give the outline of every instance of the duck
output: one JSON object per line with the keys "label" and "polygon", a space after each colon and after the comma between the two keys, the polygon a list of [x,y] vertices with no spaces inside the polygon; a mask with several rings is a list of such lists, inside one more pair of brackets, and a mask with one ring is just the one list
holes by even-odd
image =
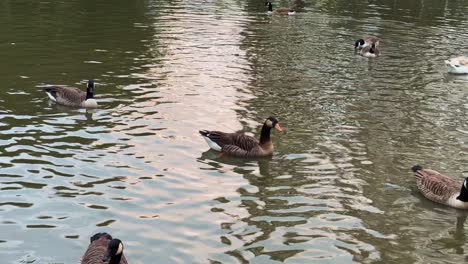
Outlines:
{"label": "duck", "polygon": [[363,48],[358,52],[361,56],[369,58],[375,58],[381,55],[380,54],[379,48],[378,50],[375,46],[376,45],[373,45],[370,47],[368,46]]}
{"label": "duck", "polygon": [[272,156],[274,150],[272,142],[270,138],[270,134],[272,127],[278,131],[283,131],[277,118],[273,116],[269,116],[264,122],[261,131],[260,141],[253,137],[245,135],[241,133],[228,133],[217,131],[200,130],[199,132],[208,144],[210,148],[230,156],[252,158]]}
{"label": "duck", "polygon": [[373,46],[373,44],[376,48],[379,45],[380,41],[380,39],[376,37],[372,36],[368,36],[363,39],[360,39],[356,40],[355,44],[355,48],[356,50],[360,50],[366,47]]}
{"label": "duck", "polygon": [[55,102],[62,105],[68,106],[90,108],[95,108],[98,106],[97,102],[94,98],[94,81],[90,79],[87,83],[87,88],[86,92],[74,87],[69,87],[62,85],[58,85],[48,86],[44,88],[44,90],[50,99]]}
{"label": "duck", "polygon": [[431,201],[459,209],[468,209],[468,177],[463,180],[465,181],[461,184],[451,178],[433,170],[425,169],[418,165],[416,165],[411,168],[415,174],[417,187],[422,194]]}
{"label": "duck", "polygon": [[296,13],[295,11],[286,7],[281,7],[277,9],[273,10],[272,6],[272,2],[271,1],[267,1],[265,5],[269,6],[268,7],[268,9],[267,13],[270,14],[287,15],[295,15]]}
{"label": "duck", "polygon": [[448,73],[457,74],[468,74],[468,57],[464,56],[459,56],[461,57],[457,57],[446,60],[445,63],[447,67],[448,71]]}
{"label": "duck", "polygon": [[114,238],[107,233],[97,233],[90,238],[90,244],[87,249],[82,258],[80,263],[83,264],[128,264],[128,263],[123,253],[124,246],[121,240]]}

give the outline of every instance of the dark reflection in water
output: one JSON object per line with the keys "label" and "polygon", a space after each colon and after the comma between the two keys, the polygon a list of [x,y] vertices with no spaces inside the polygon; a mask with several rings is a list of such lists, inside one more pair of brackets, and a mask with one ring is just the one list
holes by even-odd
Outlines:
{"label": "dark reflection in water", "polygon": [[[107,231],[124,241],[126,254],[131,263],[168,263],[373,263],[458,263],[465,260],[464,214],[429,202],[416,192],[409,168],[418,163],[461,179],[466,175],[465,165],[467,133],[466,77],[447,75],[443,62],[448,57],[466,54],[468,1],[394,1],[305,1],[294,17],[268,16],[263,1],[115,1],[111,3],[90,1],[6,1],[0,1],[0,70],[3,74],[0,101],[0,257],[3,263],[77,263],[93,233]],[[272,135],[276,150],[273,158],[254,160],[228,158],[210,150],[198,133],[199,129],[239,130],[257,136],[260,122],[269,115],[277,115],[286,132]],[[46,84],[65,84],[83,88],[87,79],[96,79],[96,96],[102,106],[94,111],[65,108],[48,101],[40,86]],[[354,55],[353,41],[368,34],[380,37],[382,56],[371,60]],[[295,1],[274,1],[275,6],[293,6]]]}

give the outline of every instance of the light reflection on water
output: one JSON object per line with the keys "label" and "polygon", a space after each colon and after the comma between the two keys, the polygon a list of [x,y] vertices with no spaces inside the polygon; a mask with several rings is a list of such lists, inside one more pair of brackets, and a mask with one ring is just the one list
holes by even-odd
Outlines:
{"label": "light reflection on water", "polygon": [[[111,4],[76,1],[29,4],[6,1],[0,4],[1,35],[11,37],[2,44],[0,68],[5,75],[0,106],[0,191],[0,255],[2,263],[49,262],[76,263],[87,246],[89,235],[105,230],[124,240],[126,256],[134,263],[207,263],[301,263],[400,262],[459,262],[464,260],[464,214],[426,201],[416,191],[408,167],[419,162],[459,178],[467,174],[463,169],[468,129],[464,123],[466,78],[444,74],[443,60],[464,51],[467,2],[445,1],[445,6],[430,0],[425,6],[387,1],[380,3],[361,3],[320,1],[308,4],[294,17],[266,16],[263,3],[230,1],[118,3]],[[257,136],[260,124],[268,115],[277,115],[286,132],[272,134],[276,151],[271,159],[247,160],[224,157],[209,149],[197,133],[199,129],[239,130]],[[64,108],[48,102],[39,87],[44,84],[63,83],[83,88],[83,81],[95,78],[97,96],[102,106],[95,111]],[[353,42],[364,33],[382,36],[382,57],[371,61],[353,55]]]}

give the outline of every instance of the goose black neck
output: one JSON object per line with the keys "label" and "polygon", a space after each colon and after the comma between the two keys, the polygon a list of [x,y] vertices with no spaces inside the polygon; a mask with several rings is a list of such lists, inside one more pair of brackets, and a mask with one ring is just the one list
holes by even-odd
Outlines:
{"label": "goose black neck", "polygon": [[120,264],[120,262],[122,254],[118,254],[120,255],[116,255],[112,257],[109,261],[109,264]]}
{"label": "goose black neck", "polygon": [[87,88],[86,99],[90,99],[93,98],[93,92],[92,90],[94,89],[89,87]]}
{"label": "goose black neck", "polygon": [[463,202],[468,202],[468,191],[465,187],[464,185],[466,184],[463,184],[461,188],[460,195],[456,198],[459,200]]}
{"label": "goose black neck", "polygon": [[260,144],[268,143],[270,141],[270,137],[271,127],[270,127],[265,124],[264,124],[261,131],[260,142]]}
{"label": "goose black neck", "polygon": [[272,3],[270,2],[268,2],[268,11],[272,12],[273,11],[272,7]]}

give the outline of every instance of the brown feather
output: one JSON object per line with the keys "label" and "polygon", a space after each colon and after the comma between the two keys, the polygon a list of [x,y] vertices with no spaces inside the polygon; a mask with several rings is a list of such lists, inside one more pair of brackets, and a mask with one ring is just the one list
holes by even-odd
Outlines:
{"label": "brown feather", "polygon": [[[82,258],[81,263],[82,264],[105,264],[109,262],[104,262],[102,261],[102,257],[106,254],[107,250],[108,244],[111,240],[111,236],[102,236],[97,239],[91,242]],[[122,254],[122,258],[121,256],[120,264],[128,264],[128,263],[123,253]]]}
{"label": "brown feather", "polygon": [[438,203],[447,204],[447,202],[451,196],[459,194],[461,185],[451,178],[441,174],[437,171],[426,169],[420,169],[415,172],[416,180],[417,187],[422,194],[427,198],[433,201]]}
{"label": "brown feather", "polygon": [[45,91],[50,93],[54,96],[57,101],[57,103],[68,106],[81,106],[81,105],[86,99],[86,92],[74,87],[58,86],[59,85],[55,86],[48,87],[44,89]]}

